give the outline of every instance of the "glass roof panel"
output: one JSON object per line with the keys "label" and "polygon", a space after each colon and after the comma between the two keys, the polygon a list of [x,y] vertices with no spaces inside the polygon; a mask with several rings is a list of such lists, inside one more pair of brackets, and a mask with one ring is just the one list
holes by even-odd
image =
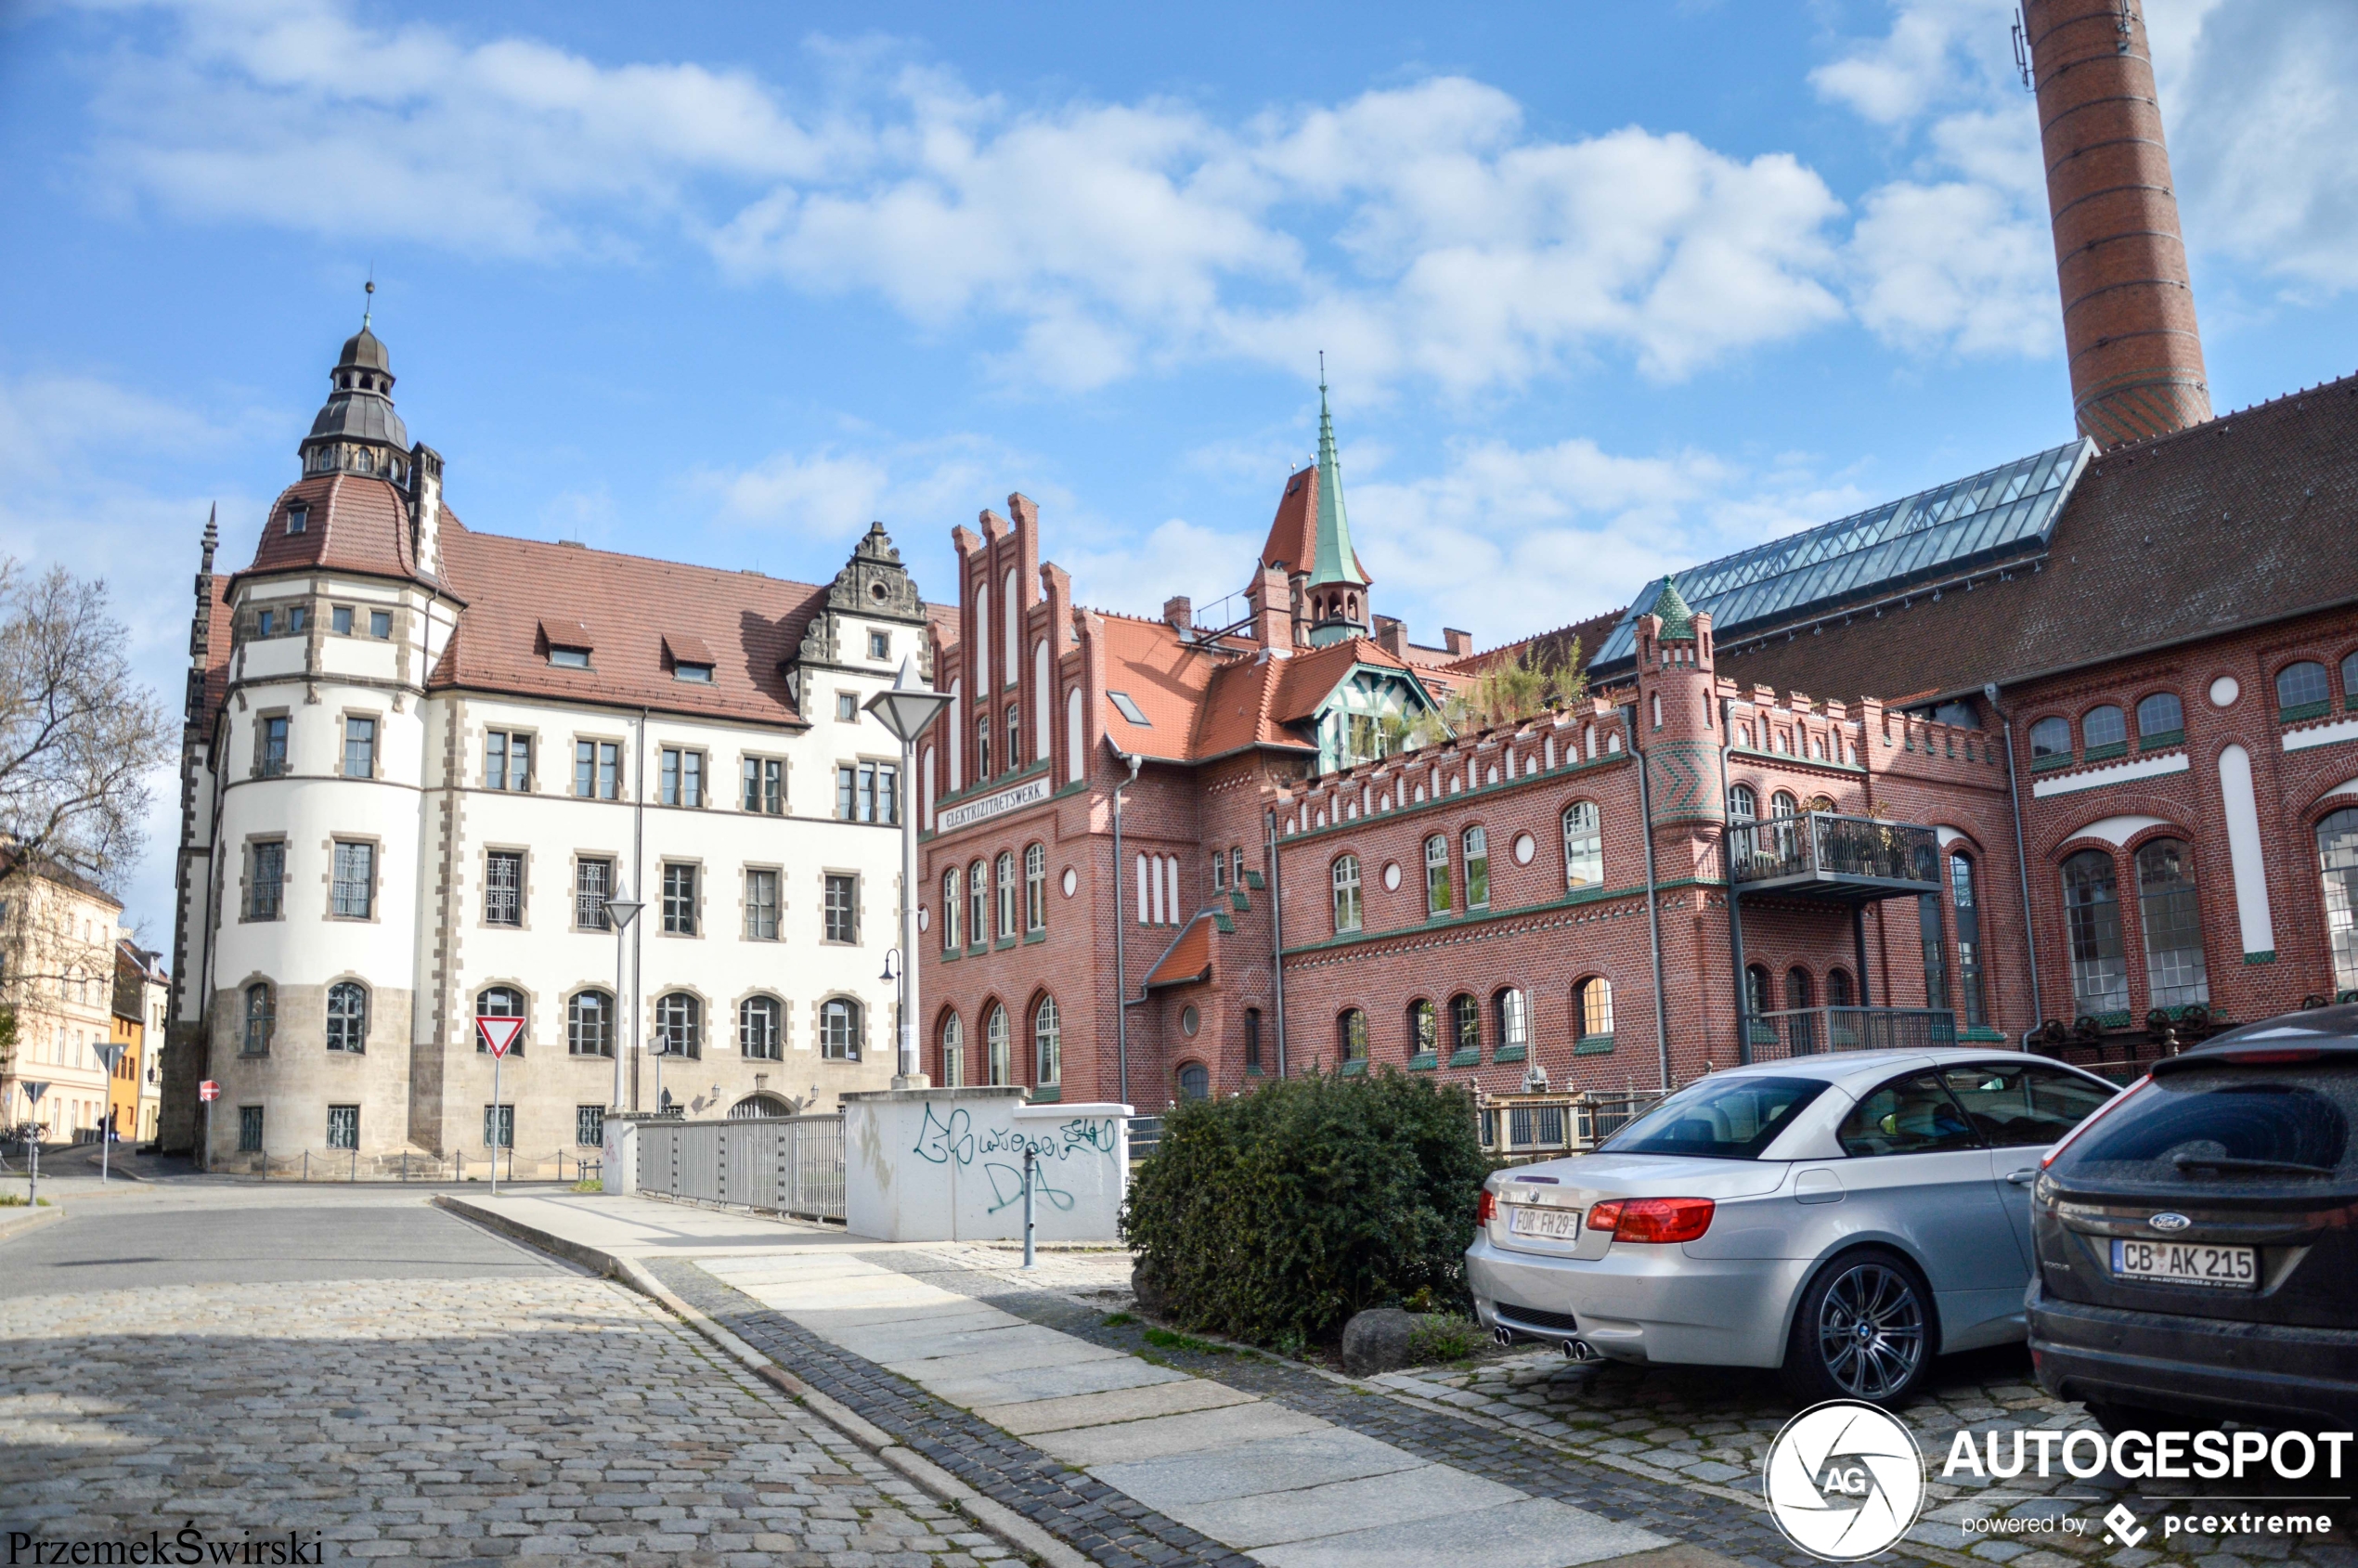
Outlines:
{"label": "glass roof panel", "polygon": [[[1794,617],[1808,610],[1963,567],[1977,558],[2031,553],[2046,545],[2061,509],[2094,447],[2084,438],[1674,574],[1680,593],[1695,611],[1710,613],[1716,634],[1723,638]],[[1642,592],[1596,652],[1595,667],[1628,660],[1635,649],[1636,621],[1653,603],[1655,592]]]}

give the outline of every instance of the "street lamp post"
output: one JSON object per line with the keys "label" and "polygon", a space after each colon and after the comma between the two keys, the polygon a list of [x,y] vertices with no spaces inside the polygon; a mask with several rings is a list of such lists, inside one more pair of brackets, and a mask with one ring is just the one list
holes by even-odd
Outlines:
{"label": "street lamp post", "polygon": [[621,1025],[624,1015],[624,965],[627,929],[643,907],[642,901],[628,898],[627,887],[618,883],[615,892],[603,901],[603,907],[617,938],[616,972],[617,980],[613,1015],[609,1019],[610,1045],[614,1056],[613,1108],[617,1114],[625,1109],[625,1073]]}
{"label": "street lamp post", "polygon": [[901,745],[900,787],[895,799],[901,818],[902,861],[899,978],[900,986],[899,1053],[893,1088],[926,1087],[929,1081],[919,1071],[915,1033],[918,1001],[916,907],[916,815],[911,805],[916,791],[915,739],[949,704],[950,698],[920,684],[913,657],[905,657],[893,686],[876,693],[864,706]]}

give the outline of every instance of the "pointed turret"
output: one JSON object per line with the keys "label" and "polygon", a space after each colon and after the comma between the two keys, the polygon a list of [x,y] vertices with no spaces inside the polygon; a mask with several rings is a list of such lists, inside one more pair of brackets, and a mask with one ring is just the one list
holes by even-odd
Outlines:
{"label": "pointed turret", "polygon": [[1650,612],[1663,622],[1659,636],[1662,640],[1678,641],[1691,639],[1694,635],[1692,613],[1678,589],[1674,578],[1666,575],[1662,580],[1662,587]]}
{"label": "pointed turret", "polygon": [[1316,468],[1316,528],[1315,551],[1306,589],[1310,597],[1309,641],[1314,646],[1328,644],[1368,632],[1367,580],[1359,567],[1350,535],[1336,445],[1322,364],[1320,426]]}

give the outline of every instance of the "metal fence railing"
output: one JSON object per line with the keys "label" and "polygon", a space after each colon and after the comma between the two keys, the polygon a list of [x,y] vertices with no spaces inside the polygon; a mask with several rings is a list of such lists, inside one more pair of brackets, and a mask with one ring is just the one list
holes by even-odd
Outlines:
{"label": "metal fence railing", "polygon": [[643,1121],[637,1127],[637,1185],[640,1191],[687,1200],[835,1221],[845,1219],[843,1120],[839,1114],[691,1122],[662,1120]]}
{"label": "metal fence railing", "polygon": [[1660,1098],[1654,1091],[1598,1094],[1575,1091],[1557,1094],[1538,1093],[1506,1095],[1485,1102],[1479,1110],[1479,1135],[1484,1153],[1511,1163],[1591,1149]]}
{"label": "metal fence railing", "polygon": [[1934,828],[1829,812],[1811,812],[1730,825],[1728,836],[1734,878],[1738,884],[1770,881],[1807,875],[1890,882],[1938,884],[1938,837]]}
{"label": "metal fence railing", "polygon": [[[438,1156],[415,1150],[375,1152],[324,1147],[287,1151],[215,1153],[208,1168],[214,1174],[255,1176],[268,1181],[447,1184],[491,1180],[494,1152],[486,1147],[473,1153],[459,1151]],[[600,1177],[602,1163],[597,1153],[578,1154],[564,1150],[544,1153],[503,1149],[497,1151],[499,1181],[576,1183]]]}
{"label": "metal fence railing", "polygon": [[1757,1062],[1835,1052],[1948,1047],[1957,1043],[1955,1015],[1949,1009],[1925,1009],[1821,1006],[1752,1014],[1745,1023],[1750,1060]]}

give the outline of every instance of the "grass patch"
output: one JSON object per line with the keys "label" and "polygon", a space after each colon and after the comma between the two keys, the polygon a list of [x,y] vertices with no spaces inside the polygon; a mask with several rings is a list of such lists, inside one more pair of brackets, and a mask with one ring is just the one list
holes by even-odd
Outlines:
{"label": "grass patch", "polygon": [[[24,1196],[13,1194],[0,1195],[0,1208],[29,1207],[29,1201]],[[47,1207],[51,1204],[48,1199],[38,1199],[37,1204],[41,1207]]]}
{"label": "grass patch", "polygon": [[571,1189],[576,1193],[588,1194],[599,1194],[602,1192],[602,1179],[594,1177],[582,1179],[574,1184]]}
{"label": "grass patch", "polygon": [[1100,1326],[1106,1328],[1116,1328],[1127,1326],[1137,1321],[1134,1315],[1127,1312],[1115,1312],[1103,1318]]}
{"label": "grass patch", "polygon": [[1229,1348],[1191,1335],[1162,1328],[1150,1327],[1144,1330],[1144,1339],[1148,1343],[1166,1350],[1209,1355],[1226,1355],[1234,1354]]}
{"label": "grass patch", "polygon": [[1424,1365],[1458,1361],[1476,1354],[1486,1339],[1479,1325],[1470,1318],[1450,1315],[1423,1319],[1410,1333],[1408,1352],[1412,1364]]}

